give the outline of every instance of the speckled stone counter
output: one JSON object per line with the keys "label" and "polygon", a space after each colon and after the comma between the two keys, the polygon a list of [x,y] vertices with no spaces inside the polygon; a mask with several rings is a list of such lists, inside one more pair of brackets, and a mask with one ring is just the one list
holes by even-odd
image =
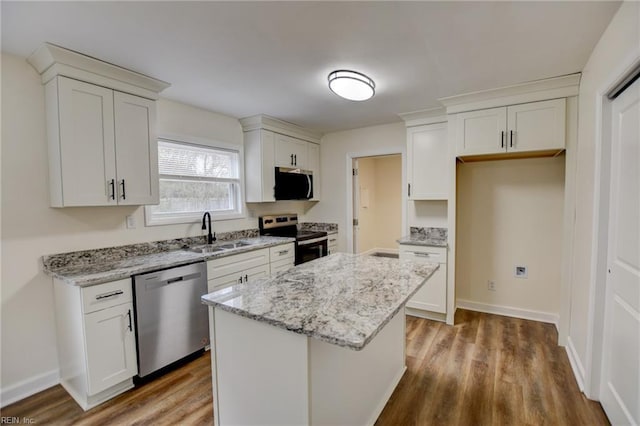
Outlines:
{"label": "speckled stone counter", "polygon": [[399,244],[427,246],[438,247],[447,247],[447,243],[448,233],[446,228],[428,228],[410,227],[410,234],[397,240]]}
{"label": "speckled stone counter", "polygon": [[362,350],[438,268],[438,264],[422,264],[379,257],[337,253],[301,265],[272,277],[223,289],[202,297],[204,303],[233,313],[340,346],[356,350]]}
{"label": "speckled stone counter", "polygon": [[[54,278],[59,279],[71,285],[82,286],[88,286],[130,277],[142,273],[228,256],[268,247],[294,242],[294,238],[272,237],[267,236],[243,238],[243,233],[234,233],[241,240],[251,244],[250,245],[212,253],[198,253],[179,247],[202,244],[202,238],[172,240],[101,249],[58,254],[43,257],[43,268],[46,273]],[[232,240],[224,237],[217,242],[227,242]]]}
{"label": "speckled stone counter", "polygon": [[310,231],[324,231],[330,233],[338,233],[338,224],[334,223],[312,222],[303,222],[299,224],[299,230]]}

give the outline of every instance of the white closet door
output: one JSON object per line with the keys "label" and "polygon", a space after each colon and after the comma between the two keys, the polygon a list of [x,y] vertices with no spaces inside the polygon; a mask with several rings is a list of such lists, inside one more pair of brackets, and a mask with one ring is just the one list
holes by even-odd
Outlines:
{"label": "white closet door", "polygon": [[612,424],[640,424],[640,170],[640,80],[631,85],[612,103],[611,176],[609,217],[608,270],[606,286],[604,339],[603,348],[603,364],[600,394],[601,402]]}

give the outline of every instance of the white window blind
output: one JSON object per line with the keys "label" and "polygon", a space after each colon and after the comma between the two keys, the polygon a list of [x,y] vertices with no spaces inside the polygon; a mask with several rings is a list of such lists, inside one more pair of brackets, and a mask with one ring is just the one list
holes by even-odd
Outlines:
{"label": "white window blind", "polygon": [[158,140],[158,147],[160,204],[156,206],[149,206],[146,211],[148,224],[192,222],[199,220],[206,211],[210,212],[214,218],[224,218],[241,217],[241,206],[240,155],[239,150],[198,145],[178,141]]}

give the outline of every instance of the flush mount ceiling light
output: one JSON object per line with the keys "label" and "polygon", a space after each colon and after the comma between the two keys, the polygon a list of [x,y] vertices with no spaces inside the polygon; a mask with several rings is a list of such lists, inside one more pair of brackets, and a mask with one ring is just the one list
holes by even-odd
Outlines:
{"label": "flush mount ceiling light", "polygon": [[328,75],[329,87],[335,94],[349,100],[358,101],[363,101],[371,98],[375,92],[375,84],[371,78],[361,73],[348,70],[337,70],[332,72]]}

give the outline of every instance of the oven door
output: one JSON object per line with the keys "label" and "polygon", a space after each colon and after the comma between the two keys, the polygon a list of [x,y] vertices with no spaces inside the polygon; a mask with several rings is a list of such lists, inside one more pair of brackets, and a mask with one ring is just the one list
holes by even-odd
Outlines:
{"label": "oven door", "polygon": [[297,265],[328,255],[328,239],[326,236],[309,240],[305,240],[296,242],[295,261],[295,265]]}

